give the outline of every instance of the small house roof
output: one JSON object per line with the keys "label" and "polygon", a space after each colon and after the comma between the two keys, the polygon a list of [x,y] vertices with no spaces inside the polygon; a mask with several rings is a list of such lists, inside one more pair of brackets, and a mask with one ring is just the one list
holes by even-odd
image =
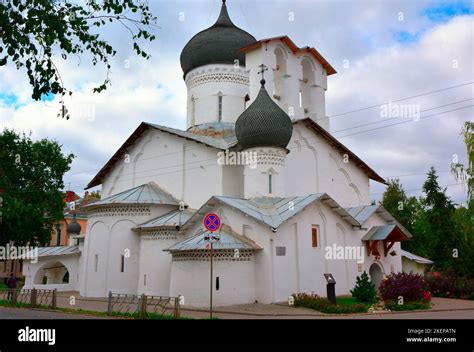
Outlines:
{"label": "small house roof", "polygon": [[404,257],[408,259],[416,262],[422,264],[433,264],[434,262],[426,258],[414,254],[402,249],[401,252],[402,257]]}

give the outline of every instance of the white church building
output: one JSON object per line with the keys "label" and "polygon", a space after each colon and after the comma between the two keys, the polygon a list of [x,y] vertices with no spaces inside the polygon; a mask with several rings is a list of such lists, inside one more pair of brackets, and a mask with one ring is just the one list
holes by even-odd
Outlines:
{"label": "white church building", "polygon": [[[209,213],[219,214],[222,223],[213,252],[214,290],[214,304],[220,306],[258,302],[267,303],[286,301],[293,292],[311,292],[326,296],[325,272],[332,274],[336,282],[336,295],[349,294],[358,275],[366,270],[377,285],[386,273],[402,271],[401,241],[412,237],[381,205],[371,205],[369,181],[387,183],[380,175],[330,134],[330,121],[325,112],[325,95],[328,77],[337,72],[314,47],[299,47],[287,36],[257,40],[250,34],[234,25],[230,18],[224,1],[216,23],[192,37],[182,51],[180,59],[187,91],[187,130],[181,130],[146,122],[141,123],[91,181],[86,188],[102,185],[101,200],[87,206],[88,217],[86,234],[81,236],[75,225],[70,228],[69,246],[40,248],[38,263],[24,263],[26,286],[78,291],[85,297],[106,297],[110,292],[184,297],[186,305],[205,306],[209,305],[210,255],[209,232],[203,227],[203,217]],[[63,281],[67,271],[68,281]]]}

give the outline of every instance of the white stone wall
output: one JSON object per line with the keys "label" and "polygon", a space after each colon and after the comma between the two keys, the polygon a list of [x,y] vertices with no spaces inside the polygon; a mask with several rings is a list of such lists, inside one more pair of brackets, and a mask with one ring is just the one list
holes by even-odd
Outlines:
{"label": "white stone wall", "polygon": [[248,198],[265,196],[274,197],[283,197],[287,196],[285,186],[286,180],[285,176],[286,172],[285,164],[285,160],[287,152],[285,149],[279,148],[261,147],[263,148],[251,148],[244,151],[256,156],[254,164],[244,165],[244,198]]}
{"label": "white stone wall", "polygon": [[335,148],[329,145],[324,139],[301,124],[295,124],[293,128],[293,135],[288,147],[291,151],[286,157],[286,192],[288,196],[304,195],[312,193],[327,193],[341,205],[345,207],[364,205],[370,205],[370,197],[369,178],[351,159],[347,159]]}
{"label": "white stone wall", "polygon": [[104,179],[102,186],[102,198],[115,194],[146,183],[154,181],[161,187],[178,199],[182,199],[193,208],[198,208],[213,194],[221,194],[222,186],[222,168],[217,162],[218,158],[217,154],[219,150],[160,131],[150,129],[134,145],[130,147],[123,159],[117,162],[112,170]]}
{"label": "white stone wall", "polygon": [[[83,270],[85,276],[80,288],[81,295],[89,297],[102,297],[107,296],[109,291],[116,293],[137,293],[139,274],[140,250],[140,238],[138,233],[131,229],[140,224],[170,211],[175,208],[171,206],[141,206],[130,211],[123,212],[119,210],[90,214],[87,226],[84,249]],[[121,272],[121,255],[125,255],[124,272]]]}
{"label": "white stone wall", "polygon": [[[244,304],[253,303],[255,299],[255,263],[253,255],[249,261],[239,261],[225,260],[223,261],[213,260],[213,306],[224,306],[236,304]],[[176,296],[180,295],[184,296],[186,305],[205,307],[209,307],[210,293],[210,260],[185,260],[181,261],[172,261],[170,292],[171,296]],[[219,277],[219,290],[216,290],[216,278]]]}
{"label": "white stone wall", "polygon": [[403,272],[407,272],[408,273],[412,272],[416,274],[424,275],[426,266],[424,264],[418,263],[417,262],[404,257],[402,257],[402,266]]}
{"label": "white stone wall", "polygon": [[177,230],[172,228],[162,229],[143,232],[140,235],[140,257],[138,281],[138,294],[166,296],[170,296],[171,254],[163,250],[170,247],[177,242],[184,238],[182,235],[178,235]]}
{"label": "white stone wall", "polygon": [[218,95],[222,94],[222,117],[221,121],[226,122],[235,123],[238,117],[245,110],[245,97],[249,91],[249,85],[248,74],[243,67],[226,64],[209,64],[192,70],[187,73],[185,80],[187,88],[187,128],[204,123],[213,122],[218,121]]}
{"label": "white stone wall", "polygon": [[256,97],[260,86],[261,75],[257,72],[261,71],[260,65],[264,64],[268,69],[264,74],[266,83],[265,87],[269,93],[280,106],[284,110],[289,114],[292,119],[299,119],[309,116],[329,131],[329,119],[326,119],[325,110],[325,92],[327,88],[327,75],[321,64],[308,54],[295,56],[284,43],[277,41],[271,41],[246,54],[246,68],[249,72],[250,82],[250,97],[252,102]]}
{"label": "white stone wall", "polygon": [[[24,261],[23,269],[23,273],[25,277],[25,282],[24,289],[30,289],[34,288],[41,289],[56,289],[59,291],[74,291],[78,290],[79,262],[80,254],[73,255],[51,256],[43,257],[39,257],[37,263],[31,263],[31,261]],[[63,265],[69,273],[69,282],[66,284],[50,284],[42,285],[42,277],[47,274],[49,280],[61,281],[62,277],[64,276],[64,272],[62,269],[58,270],[50,270],[46,274],[44,269]],[[55,275],[57,277],[52,277],[51,275]]]}

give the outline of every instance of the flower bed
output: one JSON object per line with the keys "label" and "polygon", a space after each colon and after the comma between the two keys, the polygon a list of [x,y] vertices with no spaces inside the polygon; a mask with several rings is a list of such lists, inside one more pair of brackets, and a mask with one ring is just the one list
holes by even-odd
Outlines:
{"label": "flower bed", "polygon": [[447,298],[457,298],[474,300],[474,279],[470,279],[463,277],[457,277],[454,272],[431,272],[426,275],[426,288],[434,295],[432,296]]}
{"label": "flower bed", "polygon": [[367,304],[357,303],[352,300],[344,298],[344,299],[337,298],[337,304],[332,304],[328,299],[320,297],[316,294],[299,293],[297,294],[293,294],[295,307],[304,307],[312,309],[328,314],[340,314],[361,313],[366,313],[369,307]]}

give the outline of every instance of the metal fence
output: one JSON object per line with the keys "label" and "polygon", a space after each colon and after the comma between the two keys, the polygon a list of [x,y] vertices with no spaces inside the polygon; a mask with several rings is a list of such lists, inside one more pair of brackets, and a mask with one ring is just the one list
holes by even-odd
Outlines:
{"label": "metal fence", "polygon": [[14,305],[20,304],[29,306],[33,308],[40,307],[45,307],[55,309],[57,306],[57,290],[45,289],[16,289],[2,288],[0,291],[0,301],[6,301]]}
{"label": "metal fence", "polygon": [[137,314],[140,318],[145,319],[149,313],[156,314],[173,316],[175,318],[180,318],[180,298],[178,297],[152,296],[146,295],[121,294],[109,292],[108,307],[108,315],[112,315],[113,313],[132,314]]}

